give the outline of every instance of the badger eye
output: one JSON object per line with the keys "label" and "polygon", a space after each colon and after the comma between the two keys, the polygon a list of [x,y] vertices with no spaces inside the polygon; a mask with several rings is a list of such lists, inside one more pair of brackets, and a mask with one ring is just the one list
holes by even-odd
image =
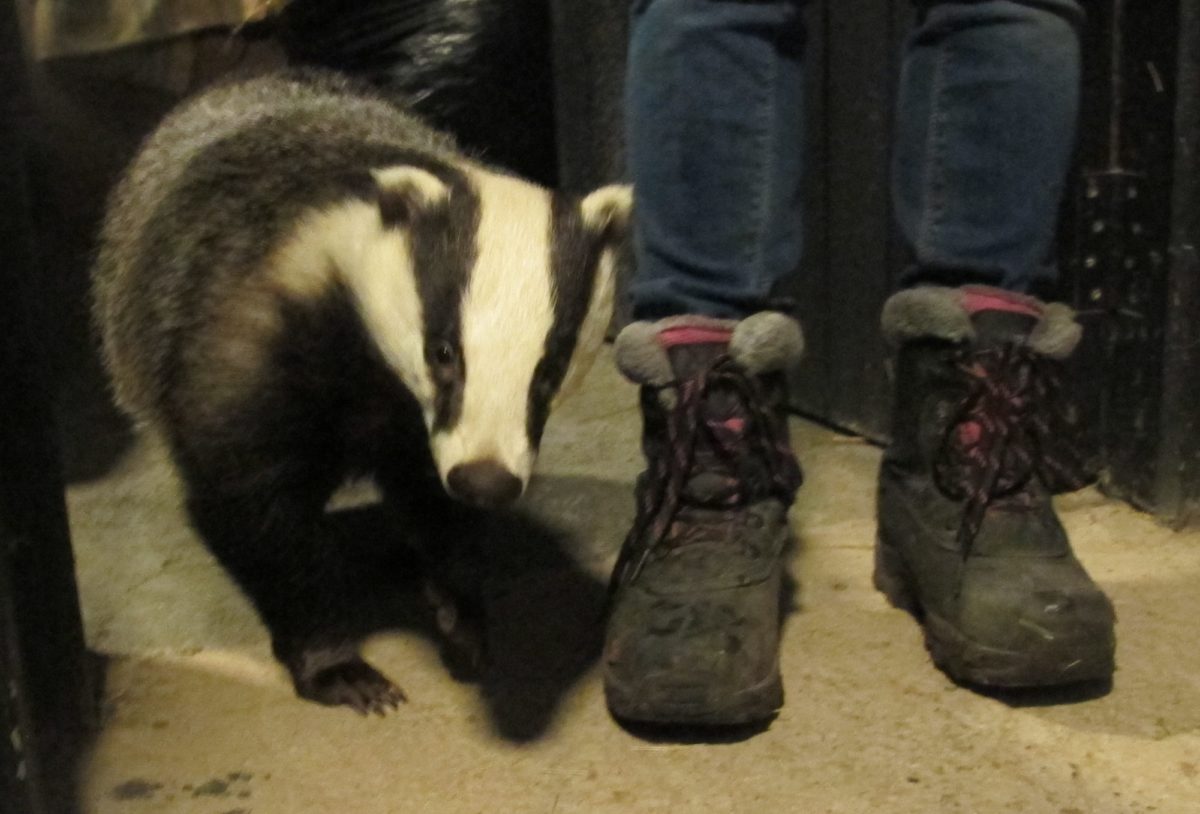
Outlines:
{"label": "badger eye", "polygon": [[434,344],[433,353],[434,360],[437,364],[447,366],[453,364],[456,358],[455,350],[449,342],[444,341],[440,341]]}

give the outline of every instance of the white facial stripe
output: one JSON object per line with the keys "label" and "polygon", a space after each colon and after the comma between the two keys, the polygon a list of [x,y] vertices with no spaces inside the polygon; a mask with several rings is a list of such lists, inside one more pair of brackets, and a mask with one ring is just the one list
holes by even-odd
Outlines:
{"label": "white facial stripe", "polygon": [[280,251],[274,264],[276,281],[292,295],[308,298],[319,296],[336,274],[352,293],[365,323],[385,359],[426,410],[427,420],[432,421],[433,387],[425,366],[422,313],[406,235],[400,230],[382,228],[377,206],[365,201],[349,201],[306,217]]}
{"label": "white facial stripe", "polygon": [[529,389],[536,366],[544,354],[546,337],[554,318],[549,265],[550,197],[545,190],[517,179],[480,170],[469,171],[480,198],[480,222],[477,237],[478,256],[461,307],[462,348],[467,370],[461,415],[454,428],[434,439],[434,450],[443,478],[455,464],[493,458],[526,483],[532,470],[534,456],[527,433]]}

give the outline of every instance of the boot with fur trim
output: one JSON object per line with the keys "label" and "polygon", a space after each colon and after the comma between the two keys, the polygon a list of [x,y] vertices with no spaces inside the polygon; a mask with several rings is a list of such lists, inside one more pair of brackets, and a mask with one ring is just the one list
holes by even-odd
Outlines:
{"label": "boot with fur trim", "polygon": [[778,657],[781,609],[782,555],[789,537],[787,513],[801,479],[786,428],[784,371],[800,357],[803,341],[798,323],[780,312],[762,312],[739,322],[689,316],[630,324],[616,339],[616,357],[623,374],[642,387],[643,447],[649,466],[637,482],[637,516],[614,570],[604,661],[605,690],[610,711],[621,720],[662,724],[734,725],[766,720],[783,704]]}
{"label": "boot with fur trim", "polygon": [[897,350],[893,441],[884,456],[879,481],[875,584],[897,606],[912,612],[922,626],[933,662],[954,680],[963,684],[1010,688],[1059,685],[1110,678],[1114,667],[1114,611],[1076,558],[1050,500],[1053,494],[1083,486],[1082,468],[1071,446],[1070,410],[1057,397],[1056,365],[1072,353],[1082,334],[1070,308],[995,289],[923,287],[897,293],[885,304],[882,320],[885,336]]}

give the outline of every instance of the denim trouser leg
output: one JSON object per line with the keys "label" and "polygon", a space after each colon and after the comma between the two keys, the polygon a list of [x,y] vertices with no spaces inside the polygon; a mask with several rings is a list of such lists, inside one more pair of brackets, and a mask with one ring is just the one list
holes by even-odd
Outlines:
{"label": "denim trouser leg", "polygon": [[626,91],[628,163],[637,194],[635,225],[638,271],[631,285],[635,319],[650,319],[689,313],[738,319],[764,307],[777,283],[797,270],[801,247],[800,179],[802,151],[802,0],[638,0],[634,5]]}
{"label": "denim trouser leg", "polygon": [[1053,281],[1056,271],[1051,254],[1058,207],[1074,144],[1080,93],[1080,50],[1078,28],[1084,16],[1076,0],[969,0],[930,5],[909,40],[901,75],[892,191],[898,223],[916,261],[901,278],[902,285],[984,283],[1019,292]]}

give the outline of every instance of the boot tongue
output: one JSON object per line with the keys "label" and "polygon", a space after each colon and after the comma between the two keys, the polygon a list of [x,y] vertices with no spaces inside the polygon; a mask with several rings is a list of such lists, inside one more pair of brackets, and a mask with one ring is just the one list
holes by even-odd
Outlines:
{"label": "boot tongue", "polygon": [[1001,346],[1005,344],[1022,344],[1026,342],[1030,333],[1038,322],[1038,316],[1010,310],[987,309],[978,311],[971,315],[971,320],[976,332],[975,345],[980,348]]}
{"label": "boot tongue", "polygon": [[728,330],[683,326],[665,329],[659,333],[659,341],[667,353],[674,374],[677,381],[689,379],[711,368],[716,361],[727,352],[732,333]]}
{"label": "boot tongue", "polygon": [[[746,410],[736,392],[719,386],[706,388],[698,417],[702,425],[692,447],[694,458],[683,488],[683,498],[686,503],[713,508],[728,506],[739,499],[739,479],[725,455],[718,454],[717,448],[726,445],[731,449],[743,445],[742,435],[746,427]],[[682,384],[712,370],[717,361],[728,353],[731,331],[704,327],[685,326],[670,328],[659,333],[658,340],[666,352],[677,384]]]}
{"label": "boot tongue", "polygon": [[1030,333],[1041,318],[1041,305],[1031,297],[999,289],[977,286],[968,286],[963,289],[963,303],[976,331],[975,346],[980,347],[995,347],[1007,344],[1022,344],[1026,342]]}
{"label": "boot tongue", "polygon": [[716,361],[727,352],[727,345],[707,344],[683,345],[676,346],[667,349],[672,369],[678,382],[689,379],[711,368]]}

